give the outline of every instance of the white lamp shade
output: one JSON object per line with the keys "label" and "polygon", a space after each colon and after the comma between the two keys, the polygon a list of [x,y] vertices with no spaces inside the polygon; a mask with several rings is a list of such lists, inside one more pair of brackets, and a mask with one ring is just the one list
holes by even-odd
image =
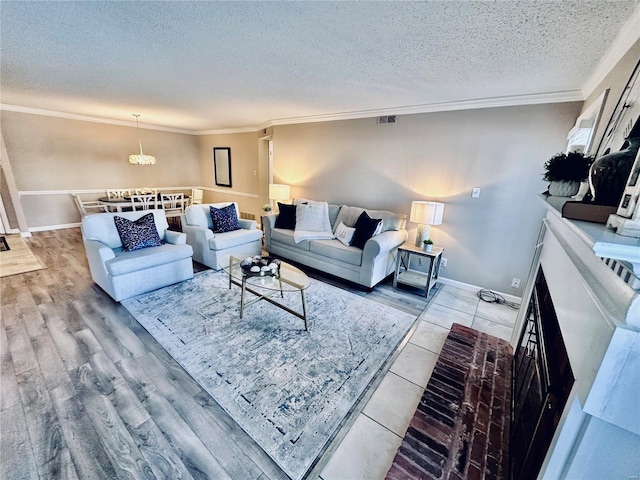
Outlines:
{"label": "white lamp shade", "polygon": [[290,186],[283,184],[269,184],[269,198],[273,200],[285,200],[290,198]]}
{"label": "white lamp shade", "polygon": [[416,223],[426,225],[438,225],[442,224],[444,205],[444,203],[423,201],[413,201],[411,206],[410,221]]}

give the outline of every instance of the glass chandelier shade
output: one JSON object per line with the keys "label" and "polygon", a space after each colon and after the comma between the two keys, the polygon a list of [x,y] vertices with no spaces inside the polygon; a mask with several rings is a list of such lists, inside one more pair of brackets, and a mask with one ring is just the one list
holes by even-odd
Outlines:
{"label": "glass chandelier shade", "polygon": [[135,165],[156,165],[156,160],[154,156],[144,154],[143,151],[140,138],[138,120],[139,114],[133,114],[134,117],[136,117],[136,127],[138,132],[140,153],[136,154],[129,155],[129,160],[130,164]]}

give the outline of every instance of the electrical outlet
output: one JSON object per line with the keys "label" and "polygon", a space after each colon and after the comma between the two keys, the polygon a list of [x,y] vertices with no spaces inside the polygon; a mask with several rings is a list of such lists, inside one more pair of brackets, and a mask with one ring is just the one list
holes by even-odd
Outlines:
{"label": "electrical outlet", "polygon": [[512,288],[519,288],[520,286],[520,281],[522,281],[518,278],[513,278],[511,285]]}
{"label": "electrical outlet", "polygon": [[474,187],[472,191],[472,198],[479,198],[480,196],[481,189],[477,187]]}
{"label": "electrical outlet", "polygon": [[442,257],[441,260],[441,267],[445,267],[447,266],[448,258],[444,257]]}

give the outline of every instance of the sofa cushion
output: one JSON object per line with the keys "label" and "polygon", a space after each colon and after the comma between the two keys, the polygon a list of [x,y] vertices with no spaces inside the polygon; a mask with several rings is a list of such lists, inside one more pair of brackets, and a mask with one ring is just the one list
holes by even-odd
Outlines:
{"label": "sofa cushion", "polygon": [[330,224],[332,229],[334,228],[336,224],[336,220],[343,205],[339,205],[329,204],[328,208],[329,212],[329,216]]}
{"label": "sofa cushion", "polygon": [[310,251],[316,254],[353,265],[360,266],[362,262],[363,251],[358,248],[350,246],[346,246],[339,241],[334,239],[335,240],[314,240],[310,242]]}
{"label": "sofa cushion", "polygon": [[199,205],[193,205],[188,207],[185,211],[186,220],[188,225],[192,226],[196,226],[202,228],[208,228],[208,222],[206,213],[204,209]]}
{"label": "sofa cushion", "polygon": [[[325,203],[308,203],[304,204],[296,205],[296,229],[314,232],[322,232],[330,229],[328,213],[328,205]],[[325,228],[325,223],[328,228]]]}
{"label": "sofa cushion", "polygon": [[189,245],[175,245],[165,244],[156,247],[152,247],[129,252],[120,251],[116,251],[116,257],[105,262],[105,266],[109,274],[113,276],[117,276],[153,267],[170,263],[193,256],[193,248]]}
{"label": "sofa cushion", "polygon": [[[382,219],[382,228],[380,233],[391,230],[395,230],[396,231],[405,228],[407,215],[380,210],[374,210],[366,209],[366,210],[370,217]],[[365,209],[358,207],[346,206],[342,206],[336,220],[335,227],[342,221],[347,226],[354,227],[357,220],[361,214]]]}
{"label": "sofa cushion", "polygon": [[343,222],[339,222],[341,223],[336,227],[335,234],[336,238],[342,243],[346,246],[350,246],[352,238],[355,232],[355,227],[347,227]]}
{"label": "sofa cushion", "polygon": [[298,203],[296,207],[296,224],[294,234],[294,242],[299,243],[305,240],[322,239],[332,239],[334,236],[329,220],[328,205],[326,202],[315,202],[309,201],[304,203]]}
{"label": "sofa cushion", "polygon": [[238,252],[243,251],[241,246],[247,243],[258,241],[262,238],[262,231],[258,229],[239,229],[237,230],[221,233],[216,233],[208,242],[210,249],[216,251],[238,246]]}
{"label": "sofa cushion", "polygon": [[366,242],[373,236],[376,231],[380,229],[381,219],[371,218],[366,211],[363,211],[356,222],[355,229],[351,242],[351,246],[363,249]]}
{"label": "sofa cushion", "polygon": [[128,252],[151,247],[160,246],[162,242],[158,234],[154,220],[154,213],[148,213],[133,221],[119,216],[114,216],[114,222],[122,243],[123,252]]}
{"label": "sofa cushion", "polygon": [[294,230],[296,222],[296,205],[285,204],[278,202],[279,213],[276,219],[275,228],[286,229]]}
{"label": "sofa cushion", "polygon": [[235,205],[231,204],[222,208],[217,208],[213,206],[210,206],[210,213],[212,220],[214,233],[221,233],[234,231],[240,229],[240,227],[236,210]]}
{"label": "sofa cushion", "polygon": [[285,246],[298,249],[305,251],[309,251],[309,240],[304,240],[299,243],[295,243],[294,235],[294,231],[289,229],[284,229],[274,228],[271,232],[271,243],[278,243]]}
{"label": "sofa cushion", "polygon": [[[311,208],[318,209],[317,205],[321,206],[322,210],[322,228],[320,229],[317,228],[313,230],[305,228],[301,228],[296,224],[296,228],[309,231],[322,231],[326,232],[333,231],[332,225],[329,212],[329,206],[327,202],[322,202],[299,198],[294,200],[294,204],[295,204],[297,208],[296,213],[296,223],[297,219],[298,212],[308,210]],[[300,205],[316,205],[316,207],[300,207]]]}

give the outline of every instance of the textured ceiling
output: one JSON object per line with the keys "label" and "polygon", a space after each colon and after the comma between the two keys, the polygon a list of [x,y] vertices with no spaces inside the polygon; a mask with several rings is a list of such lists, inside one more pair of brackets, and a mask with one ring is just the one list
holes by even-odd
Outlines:
{"label": "textured ceiling", "polygon": [[46,2],[0,2],[1,100],[4,104],[129,121],[133,112],[141,114],[141,123],[167,126],[196,131],[254,126],[276,119],[355,112],[487,98],[580,90],[638,3],[634,1],[584,1],[544,2],[484,2],[441,1],[415,2]]}

